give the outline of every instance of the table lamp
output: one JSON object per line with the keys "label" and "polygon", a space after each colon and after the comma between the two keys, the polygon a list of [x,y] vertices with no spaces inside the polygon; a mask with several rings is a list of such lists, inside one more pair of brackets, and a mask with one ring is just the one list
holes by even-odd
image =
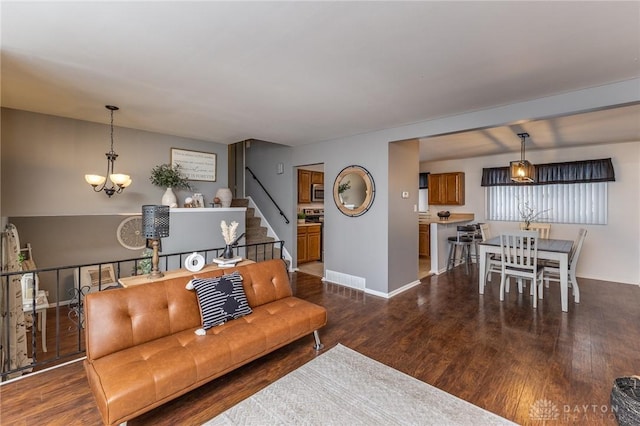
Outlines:
{"label": "table lamp", "polygon": [[160,239],[169,236],[169,206],[163,205],[142,205],[142,225],[144,236],[152,241],[152,248],[153,252],[152,259],[152,267],[151,272],[148,276],[149,279],[159,278],[165,276],[159,269],[159,249]]}

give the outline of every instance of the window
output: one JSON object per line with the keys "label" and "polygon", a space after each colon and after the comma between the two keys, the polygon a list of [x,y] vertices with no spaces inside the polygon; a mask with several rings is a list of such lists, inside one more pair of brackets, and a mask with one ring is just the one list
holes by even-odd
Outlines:
{"label": "window", "polygon": [[486,188],[487,202],[487,209],[486,214],[487,220],[502,221],[522,221],[519,211],[522,205],[526,204],[540,214],[534,221],[553,223],[596,224],[607,225],[607,183],[603,182],[590,183],[540,185],[492,186]]}
{"label": "window", "polygon": [[505,221],[522,221],[520,211],[524,205],[533,209],[540,215],[534,219],[540,222],[590,224],[607,224],[607,196],[608,182],[616,180],[611,159],[601,159],[536,165],[536,178],[534,183],[530,184],[515,183],[510,180],[508,167],[490,168],[483,169],[482,186],[486,186],[486,216],[488,220]]}

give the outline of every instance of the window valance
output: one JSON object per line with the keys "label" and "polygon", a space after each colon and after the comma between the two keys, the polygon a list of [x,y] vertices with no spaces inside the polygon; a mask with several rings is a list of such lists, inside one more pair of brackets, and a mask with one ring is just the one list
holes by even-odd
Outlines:
{"label": "window valance", "polygon": [[483,168],[481,186],[505,186],[565,184],[615,181],[615,175],[612,163],[610,158],[602,159],[542,164],[535,164],[535,182],[529,183],[518,183],[510,180],[510,167]]}

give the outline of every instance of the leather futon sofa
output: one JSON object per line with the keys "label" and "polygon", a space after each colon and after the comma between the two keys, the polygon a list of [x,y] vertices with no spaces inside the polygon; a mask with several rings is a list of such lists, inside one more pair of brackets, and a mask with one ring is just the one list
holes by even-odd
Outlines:
{"label": "leather futon sofa", "polygon": [[[321,346],[317,330],[327,323],[326,310],[322,307],[292,296],[288,273],[282,260],[276,259],[232,268],[214,270],[178,278],[164,278],[145,284],[88,294],[85,301],[85,316],[86,358],[84,365],[90,386],[105,424],[120,424],[160,405],[306,335],[313,334],[317,351]],[[233,271],[238,271],[250,313],[240,317],[230,319],[220,325],[203,326],[201,293],[187,288],[193,278],[215,281],[215,277],[229,277]]]}

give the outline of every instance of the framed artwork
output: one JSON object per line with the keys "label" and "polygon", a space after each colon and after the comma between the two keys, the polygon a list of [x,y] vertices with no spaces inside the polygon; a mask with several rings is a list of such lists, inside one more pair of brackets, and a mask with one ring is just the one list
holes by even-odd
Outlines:
{"label": "framed artwork", "polygon": [[79,273],[77,268],[75,268],[74,275],[76,288],[80,287],[89,286],[91,292],[97,291],[99,287],[103,289],[111,285],[116,284],[117,280],[115,274],[114,268],[112,264],[104,264],[100,267],[96,265],[81,267]]}
{"label": "framed artwork", "polygon": [[171,148],[171,166],[180,165],[182,173],[190,180],[216,182],[216,160],[217,156],[215,153],[211,153],[173,148]]}

